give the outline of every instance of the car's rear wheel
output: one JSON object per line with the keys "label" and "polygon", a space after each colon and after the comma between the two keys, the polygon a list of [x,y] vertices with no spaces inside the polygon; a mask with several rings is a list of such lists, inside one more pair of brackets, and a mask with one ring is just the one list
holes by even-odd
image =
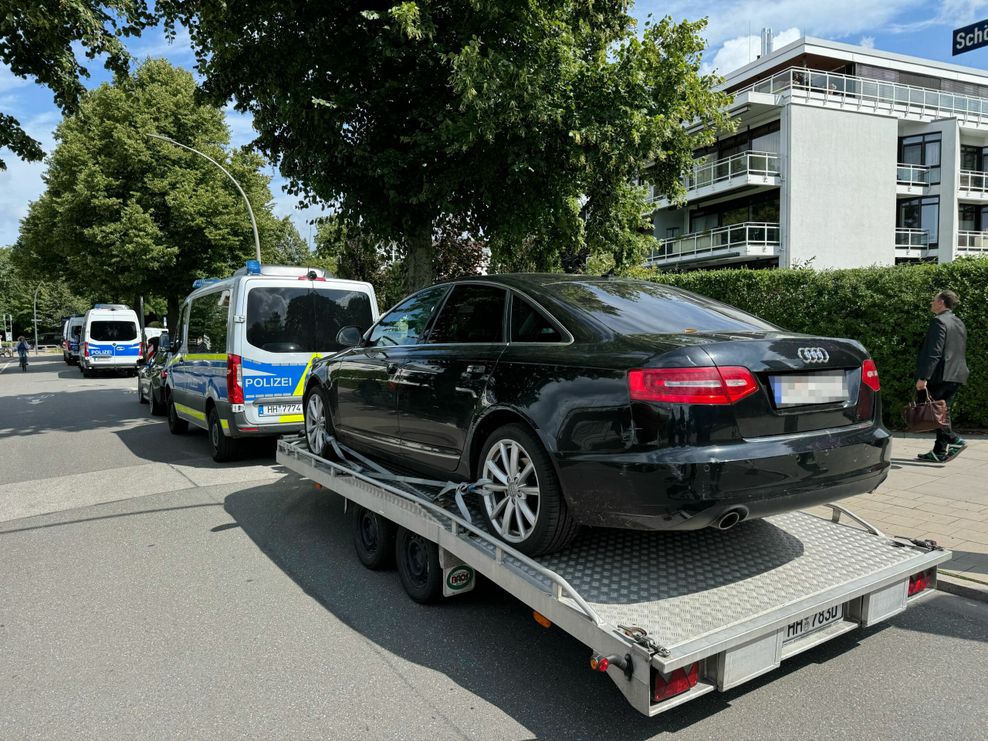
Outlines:
{"label": "car's rear wheel", "polygon": [[236,459],[239,451],[238,441],[226,435],[223,430],[221,419],[216,408],[211,407],[207,417],[207,423],[210,452],[215,462],[227,462]]}
{"label": "car's rear wheel", "polygon": [[170,433],[176,435],[185,434],[188,430],[188,422],[178,416],[174,401],[170,398],[167,403],[167,412],[168,426]]}
{"label": "car's rear wheel", "polygon": [[161,401],[159,399],[152,388],[149,395],[150,413],[154,416],[164,416],[167,412],[166,405]]}
{"label": "car's rear wheel", "polygon": [[405,591],[414,601],[425,604],[436,601],[442,594],[443,590],[442,584],[443,574],[439,559],[438,546],[425,538],[400,526],[397,531],[395,551],[399,578]]}
{"label": "car's rear wheel", "polygon": [[350,515],[355,550],[359,559],[364,566],[372,570],[386,569],[394,565],[395,559],[396,525],[383,516],[351,502]]}
{"label": "car's rear wheel", "polygon": [[329,414],[328,396],[322,386],[313,385],[306,394],[303,405],[304,415],[304,427],[307,445],[310,451],[323,458],[332,459],[334,455],[332,446],[329,441],[333,434],[332,423]]}
{"label": "car's rear wheel", "polygon": [[482,512],[491,531],[499,538],[527,555],[540,555],[560,550],[568,545],[577,534],[579,526],[568,510],[557,475],[545,450],[535,435],[522,424],[508,424],[494,431],[488,438],[481,451],[478,478],[492,481],[484,490]]}
{"label": "car's rear wheel", "polygon": [[138,399],[139,403],[144,404],[147,400],[144,395],[142,386],[140,378],[138,381],[137,387],[138,393]]}

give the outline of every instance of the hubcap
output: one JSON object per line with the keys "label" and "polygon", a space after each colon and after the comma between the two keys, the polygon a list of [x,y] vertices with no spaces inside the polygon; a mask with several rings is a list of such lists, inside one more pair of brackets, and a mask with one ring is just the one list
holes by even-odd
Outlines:
{"label": "hubcap", "polygon": [[326,428],[325,410],[319,393],[313,393],[308,400],[304,417],[307,440],[310,450],[320,455],[328,439]]}
{"label": "hubcap", "polygon": [[221,433],[219,420],[216,418],[210,428],[210,431],[212,442],[215,448],[218,448],[220,443],[220,437]]}
{"label": "hubcap", "polygon": [[485,457],[481,476],[493,482],[484,487],[484,504],[486,512],[497,534],[508,542],[523,542],[530,537],[538,521],[541,498],[538,480],[532,460],[522,445],[513,440],[504,439],[492,446]]}
{"label": "hubcap", "polygon": [[429,567],[428,560],[428,556],[422,538],[417,535],[412,535],[409,539],[405,552],[405,559],[406,569],[411,580],[417,584],[423,584],[428,578]]}

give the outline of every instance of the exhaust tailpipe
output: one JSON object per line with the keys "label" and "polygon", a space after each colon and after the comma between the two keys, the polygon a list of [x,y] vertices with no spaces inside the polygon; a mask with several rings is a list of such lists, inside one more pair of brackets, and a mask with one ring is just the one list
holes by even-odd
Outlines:
{"label": "exhaust tailpipe", "polygon": [[742,509],[733,509],[724,513],[717,522],[715,526],[719,529],[723,530],[727,530],[738,524],[748,513]]}

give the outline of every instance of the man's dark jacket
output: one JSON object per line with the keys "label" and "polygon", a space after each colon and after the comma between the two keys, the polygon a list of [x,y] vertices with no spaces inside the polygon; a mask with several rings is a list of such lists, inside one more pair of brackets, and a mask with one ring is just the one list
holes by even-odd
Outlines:
{"label": "man's dark jacket", "polygon": [[965,359],[966,341],[966,328],[962,321],[949,310],[945,310],[932,318],[925,338],[918,355],[917,364],[917,379],[926,379],[932,386],[944,382],[963,384],[968,380],[969,372]]}

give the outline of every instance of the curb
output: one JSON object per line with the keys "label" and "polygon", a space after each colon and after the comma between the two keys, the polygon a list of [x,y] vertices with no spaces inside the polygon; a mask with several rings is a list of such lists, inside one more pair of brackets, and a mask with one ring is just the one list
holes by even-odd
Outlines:
{"label": "curb", "polygon": [[937,580],[937,590],[977,601],[988,602],[988,583],[977,580],[947,571],[939,570]]}

